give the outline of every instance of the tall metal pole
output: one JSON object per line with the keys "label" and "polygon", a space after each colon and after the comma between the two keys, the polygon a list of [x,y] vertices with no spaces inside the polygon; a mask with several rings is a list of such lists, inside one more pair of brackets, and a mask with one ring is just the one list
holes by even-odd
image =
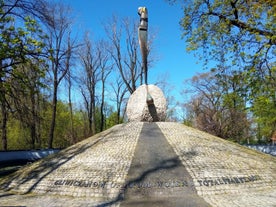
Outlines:
{"label": "tall metal pole", "polygon": [[145,86],[146,84],[147,97],[146,101],[148,105],[153,104],[153,99],[149,93],[148,90],[148,64],[147,60],[148,56],[148,12],[146,7],[139,7],[138,9],[138,13],[140,17],[140,23],[138,29],[138,34],[139,42],[142,58],[143,65],[141,66],[143,67]]}

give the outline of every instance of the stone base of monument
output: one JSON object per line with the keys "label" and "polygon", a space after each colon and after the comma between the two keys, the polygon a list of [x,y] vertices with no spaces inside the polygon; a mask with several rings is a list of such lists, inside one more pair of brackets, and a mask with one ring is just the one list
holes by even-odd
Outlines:
{"label": "stone base of monument", "polygon": [[201,207],[214,206],[223,207],[258,206],[275,207],[276,197],[276,158],[222,139],[178,123],[164,122],[128,122],[130,123],[115,126],[105,131],[76,144],[55,154],[29,165],[6,177],[0,179],[0,206],[95,206],[99,207],[110,206],[177,207]]}
{"label": "stone base of monument", "polygon": [[139,87],[135,90],[135,91],[130,97],[127,104],[127,108],[126,110],[127,116],[129,121],[145,121],[152,122],[161,121],[165,121],[166,117],[166,99],[161,89],[154,85],[143,85]]}

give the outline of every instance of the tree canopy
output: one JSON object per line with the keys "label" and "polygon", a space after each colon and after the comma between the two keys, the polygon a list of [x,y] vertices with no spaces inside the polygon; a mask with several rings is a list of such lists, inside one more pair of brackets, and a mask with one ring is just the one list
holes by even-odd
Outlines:
{"label": "tree canopy", "polygon": [[205,68],[213,67],[213,71],[216,71],[216,78],[220,78],[222,84],[226,76],[234,77],[238,73],[238,81],[241,83],[243,92],[238,95],[247,101],[246,108],[249,107],[259,128],[264,128],[261,136],[271,137],[276,128],[275,112],[276,104],[276,96],[275,92],[276,86],[276,8],[276,2],[272,0],[203,0],[185,1],[169,0],[172,3],[181,2],[184,14],[180,22],[183,32],[183,37],[187,43],[187,51],[192,51],[204,62]]}
{"label": "tree canopy", "polygon": [[[13,149],[17,149],[40,148],[65,147],[76,142],[85,137],[90,136],[88,122],[93,121],[96,133],[122,121],[121,114],[114,111],[105,98],[108,71],[111,67],[107,63],[113,64],[110,57],[103,53],[104,42],[99,42],[98,50],[101,51],[101,54],[95,52],[96,48],[93,48],[93,58],[101,62],[99,66],[101,75],[101,85],[95,83],[94,90],[101,88],[102,94],[94,93],[92,99],[94,99],[94,106],[92,111],[94,118],[90,120],[85,107],[79,106],[72,102],[71,97],[71,91],[76,89],[76,84],[78,81],[74,76],[75,73],[81,73],[81,63],[78,68],[76,65],[81,62],[77,54],[77,50],[78,46],[83,44],[80,40],[73,36],[71,29],[73,23],[70,14],[70,8],[61,2],[40,0],[0,0],[0,129],[2,145],[2,150]],[[68,106],[65,100],[61,100],[62,96],[66,98],[66,95],[59,93],[67,80],[69,87],[65,89],[68,94]],[[108,120],[111,115],[115,118],[113,113],[117,114],[117,122]]]}
{"label": "tree canopy", "polygon": [[276,5],[275,1],[269,0],[263,0],[259,1],[249,0],[246,1],[242,0],[196,0],[194,1],[184,1],[184,16],[181,21],[181,25],[183,29],[183,36],[186,40],[188,44],[188,50],[195,50],[202,48],[206,57],[221,61],[227,61],[222,58],[225,58],[231,60],[230,65],[245,66],[252,68],[272,67],[271,63],[275,61],[276,29],[275,23],[276,21]]}

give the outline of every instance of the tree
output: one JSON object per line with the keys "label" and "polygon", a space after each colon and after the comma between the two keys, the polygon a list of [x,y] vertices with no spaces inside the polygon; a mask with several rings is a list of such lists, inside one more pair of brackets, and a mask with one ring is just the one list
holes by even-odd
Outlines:
{"label": "tree", "polygon": [[102,131],[104,130],[104,126],[105,118],[104,113],[105,99],[106,81],[112,70],[113,66],[110,62],[110,55],[108,52],[107,47],[108,49],[107,42],[101,41],[99,41],[97,45],[97,52],[99,64],[100,71],[101,89],[101,97],[100,112],[101,116],[100,123],[100,131]]}
{"label": "tree", "polygon": [[238,96],[239,91],[235,76],[227,76],[227,82],[222,83],[220,79],[213,73],[204,73],[193,77],[190,83],[193,89],[193,97],[190,102],[186,104],[188,115],[191,120],[185,120],[190,122],[189,123],[202,130],[217,136],[227,139],[231,139],[240,142],[244,138],[248,138],[248,133],[250,125],[247,118],[247,114],[245,108],[245,101]]}
{"label": "tree", "polygon": [[112,46],[109,50],[111,56],[114,61],[116,66],[118,69],[123,81],[131,95],[136,89],[139,80],[142,81],[143,71],[141,65],[141,61],[137,58],[139,58],[138,50],[139,52],[139,46],[137,34],[137,30],[138,26],[131,20],[127,19],[122,20],[122,24],[120,24],[118,18],[113,17],[112,21],[105,25],[105,29]]}
{"label": "tree", "polygon": [[0,86],[1,118],[2,146],[3,150],[7,150],[7,129],[8,115],[10,108],[9,100],[12,100],[17,97],[13,95],[11,90],[12,82],[8,81],[10,78],[14,78],[18,81],[22,81],[26,78],[24,73],[13,70],[17,65],[25,63],[34,58],[38,58],[41,54],[44,46],[43,41],[45,37],[42,31],[34,18],[39,12],[36,7],[44,1],[37,1],[37,6],[31,7],[35,4],[32,0],[20,1],[8,0],[6,1],[0,0],[0,27],[1,31],[0,36]]}
{"label": "tree", "polygon": [[83,76],[80,77],[80,83],[81,81],[80,87],[82,95],[84,99],[85,104],[85,108],[87,112],[88,120],[89,131],[89,135],[92,135],[96,133],[96,125],[95,121],[96,113],[96,85],[98,82],[100,78],[99,63],[99,61],[96,48],[88,38],[88,36],[86,36],[84,42],[84,44],[79,54],[81,62],[83,66],[84,70]]}
{"label": "tree", "polygon": [[65,67],[68,71],[65,78],[66,78],[68,85],[68,102],[70,113],[70,131],[71,143],[75,144],[77,141],[76,132],[74,126],[74,116],[72,98],[72,93],[73,83],[76,79],[73,74],[72,68],[72,64],[71,62],[73,58],[75,59],[72,53],[71,49],[73,49],[71,45],[72,43],[70,40],[71,37],[69,35],[68,38],[69,38],[67,42],[68,46],[68,52],[66,55]]}
{"label": "tree", "polygon": [[45,11],[44,15],[45,15],[44,19],[47,21],[46,26],[48,30],[48,40],[47,47],[49,54],[49,62],[53,83],[52,108],[52,117],[50,131],[49,130],[48,148],[52,148],[54,136],[56,118],[56,114],[58,97],[58,88],[61,82],[69,71],[68,57],[71,56],[74,50],[77,47],[70,37],[71,34],[70,31],[71,20],[69,19],[70,15],[70,8],[58,3],[54,3],[51,5],[49,5],[48,10]]}
{"label": "tree", "polygon": [[[41,82],[45,75],[45,71],[42,69],[46,66],[41,62],[33,60],[21,65],[14,66],[14,73],[18,75],[10,77],[8,81],[11,83],[10,94],[10,105],[13,111],[12,116],[19,120],[22,126],[28,130],[30,135],[30,145],[33,150],[37,147],[40,147],[41,142],[40,137],[39,124],[41,119],[40,112],[40,100],[42,97],[41,93],[41,89],[46,86]],[[19,74],[21,78],[18,78]]]}
{"label": "tree", "polygon": [[[118,124],[121,123],[122,119],[120,118],[125,116],[121,115],[122,107],[123,103],[125,100],[125,96],[128,91],[120,76],[117,76],[115,82],[113,82],[112,81],[111,86],[115,95],[115,99],[112,100],[116,103],[116,122],[114,123]],[[114,117],[114,114],[113,115]]]}
{"label": "tree", "polygon": [[260,68],[265,65],[269,68],[268,64],[272,61],[275,61],[273,53],[276,44],[275,25],[275,20],[276,4],[271,0],[266,1],[266,0],[257,1],[251,0],[247,1],[233,0],[214,1],[205,0],[201,1],[195,1],[193,2],[185,1],[184,12],[184,16],[181,21],[181,25],[183,28],[183,36],[187,41],[188,45],[188,50],[196,50],[202,47],[207,53],[203,53],[207,56],[219,60],[220,56],[219,52],[219,48],[223,46],[228,49],[224,51],[232,61],[231,64],[237,64],[241,63],[245,64],[251,68]]}
{"label": "tree", "polygon": [[[241,75],[244,82],[248,97],[248,105],[252,106],[252,110],[253,114],[258,121],[262,121],[261,125],[270,126],[269,133],[272,134],[275,129],[276,123],[274,119],[270,117],[265,117],[267,113],[257,112],[254,104],[258,104],[260,100],[259,96],[263,97],[262,105],[267,102],[266,106],[275,118],[276,115],[273,109],[276,108],[275,81],[275,77],[276,65],[275,67],[276,29],[276,5],[274,0],[259,0],[261,1],[249,0],[245,1],[239,0],[227,0],[217,1],[203,0],[201,1],[184,1],[184,16],[181,21],[181,25],[183,29],[183,36],[188,44],[187,51],[204,51],[199,55],[206,65],[208,64],[211,59],[217,61],[217,74],[225,73],[225,70],[235,71]],[[173,0],[169,0],[169,2],[176,2]]]}
{"label": "tree", "polygon": [[276,67],[273,67],[269,74],[263,74],[260,78],[253,80],[256,87],[252,89],[252,93],[251,102],[252,105],[251,110],[254,116],[255,121],[258,126],[257,131],[257,138],[260,140],[264,136],[268,142],[269,141],[276,129],[276,95],[275,91],[276,85]]}
{"label": "tree", "polygon": [[206,73],[205,74],[201,74],[192,78],[191,83],[194,88],[197,96],[193,95],[194,98],[192,99],[191,103],[194,113],[196,127],[202,130],[220,137],[225,137],[223,130],[225,122],[222,120],[222,116],[223,110],[221,102],[222,102],[222,89],[211,76],[210,74]]}
{"label": "tree", "polygon": [[118,116],[117,112],[113,112],[113,114],[112,112],[108,118],[107,117],[106,123],[106,127],[107,129],[117,124],[123,123],[123,118],[121,117],[119,117],[119,122],[118,120]]}
{"label": "tree", "polygon": [[161,89],[164,94],[166,101],[166,110],[167,108],[166,115],[166,120],[169,121],[176,121],[178,120],[178,116],[176,113],[177,103],[176,105],[175,99],[171,93],[174,89],[174,87],[169,83],[168,78],[169,80],[169,75],[165,73],[159,76],[156,83],[154,84],[156,85]]}

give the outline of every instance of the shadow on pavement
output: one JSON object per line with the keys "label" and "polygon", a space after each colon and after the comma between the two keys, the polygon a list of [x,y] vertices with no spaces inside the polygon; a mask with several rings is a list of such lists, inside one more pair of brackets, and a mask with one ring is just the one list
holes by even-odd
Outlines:
{"label": "shadow on pavement", "polygon": [[[51,155],[30,165],[26,166],[12,174],[5,177],[0,180],[0,190],[7,192],[11,190],[16,188],[20,188],[20,186],[25,184],[31,181],[35,180],[35,182],[22,192],[20,193],[25,194],[30,193],[46,176],[52,173],[52,172],[71,160],[73,158],[79,154],[84,153],[88,149],[92,147],[102,140],[102,138],[114,132],[111,129],[109,132],[104,134],[103,137],[97,139],[89,144],[83,144],[78,146],[70,147],[59,152],[59,153]],[[3,194],[2,197],[7,196],[10,194]],[[11,186],[12,183],[16,183],[16,186]],[[99,136],[102,134],[100,132]]]}
{"label": "shadow on pavement", "polygon": [[149,169],[145,171],[138,177],[127,182],[121,189],[121,191],[117,197],[113,200],[96,206],[97,207],[104,207],[109,206],[115,204],[124,200],[124,196],[127,192],[129,188],[129,186],[140,183],[141,182],[148,176],[151,174],[155,173],[158,171],[166,169],[172,169],[177,167],[181,165],[181,162],[178,157],[177,157],[169,159],[165,160],[164,160],[158,164],[157,165],[156,167]]}

